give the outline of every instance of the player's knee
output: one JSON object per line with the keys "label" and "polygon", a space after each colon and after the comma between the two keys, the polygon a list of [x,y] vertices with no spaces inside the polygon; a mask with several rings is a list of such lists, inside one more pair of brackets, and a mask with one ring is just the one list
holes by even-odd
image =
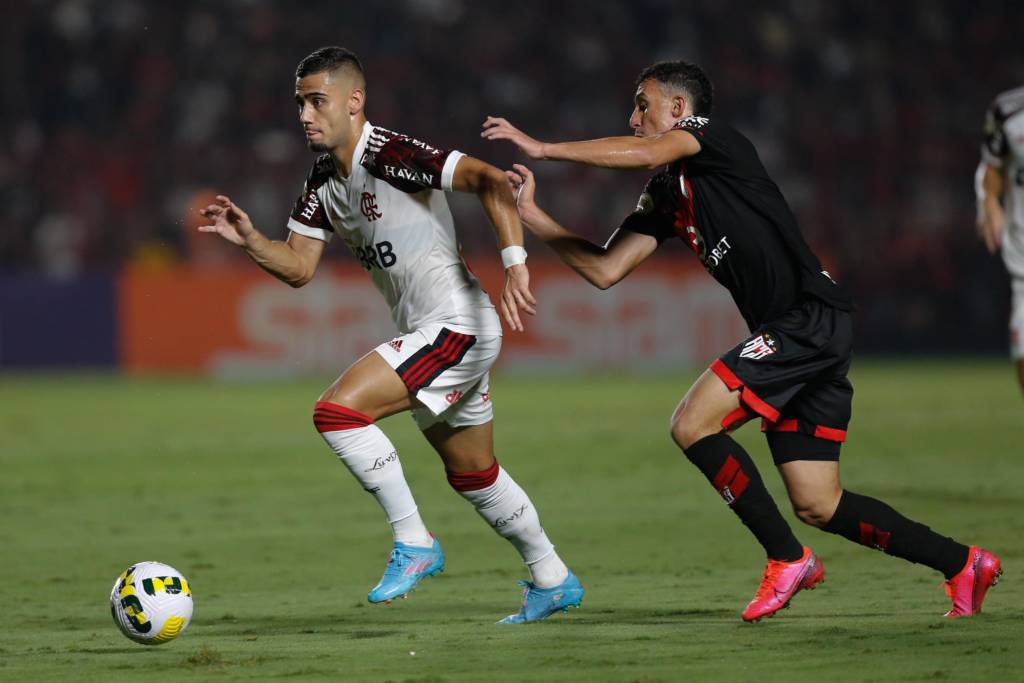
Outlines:
{"label": "player's knee", "polygon": [[691,412],[683,410],[673,415],[670,427],[671,437],[680,448],[686,449],[701,439],[717,431],[713,429],[709,430],[705,422],[697,417]]}
{"label": "player's knee", "polygon": [[838,503],[838,499],[831,496],[819,496],[792,500],[793,510],[797,517],[806,524],[820,528],[826,526],[831,519]]}

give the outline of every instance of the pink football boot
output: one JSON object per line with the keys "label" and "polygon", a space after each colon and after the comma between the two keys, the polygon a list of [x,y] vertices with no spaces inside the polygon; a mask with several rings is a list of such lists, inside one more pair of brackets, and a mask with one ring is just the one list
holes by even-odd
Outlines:
{"label": "pink football boot", "polygon": [[953,603],[952,608],[943,616],[952,617],[969,616],[981,613],[984,599],[989,588],[997,584],[1002,573],[1001,562],[996,555],[973,545],[969,551],[968,559],[963,569],[951,579],[943,583],[944,590]]}
{"label": "pink football boot", "polygon": [[813,554],[806,545],[803,549],[803,556],[798,560],[790,562],[769,559],[757,592],[742,614],[744,621],[757,621],[766,616],[770,617],[778,610],[787,606],[794,595],[802,589],[812,590],[816,585],[824,580],[824,568],[820,558]]}

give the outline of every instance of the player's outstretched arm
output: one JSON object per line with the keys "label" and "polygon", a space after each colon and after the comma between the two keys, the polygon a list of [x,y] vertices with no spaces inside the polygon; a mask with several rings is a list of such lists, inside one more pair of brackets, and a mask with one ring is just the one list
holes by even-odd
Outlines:
{"label": "player's outstretched arm", "polygon": [[996,253],[1001,246],[1005,220],[1005,211],[1002,205],[1002,197],[1004,189],[1004,179],[1002,170],[982,161],[979,165],[976,175],[976,188],[978,211],[976,227],[979,235],[990,253]]}
{"label": "player's outstretched arm", "polygon": [[525,263],[527,254],[523,248],[523,231],[515,201],[503,172],[499,169],[476,158],[465,156],[459,160],[454,174],[452,186],[453,190],[475,193],[494,228],[505,268],[505,283],[500,303],[500,309],[506,322],[513,330],[520,331],[524,329],[520,314],[520,310],[535,316],[536,301],[529,287],[529,273]]}
{"label": "player's outstretched arm", "polygon": [[255,228],[247,214],[226,196],[218,195],[215,202],[199,212],[212,223],[198,227],[199,232],[216,233],[228,241],[242,248],[264,270],[293,287],[299,287],[309,282],[314,275],[325,246],[324,242],[292,232],[286,242],[270,240]]}
{"label": "player's outstretched arm", "polygon": [[564,228],[538,206],[535,201],[536,182],[532,172],[526,166],[515,164],[512,171],[506,172],[509,183],[516,193],[517,203],[521,218],[531,232],[553,249],[566,264],[593,285],[601,289],[607,289],[624,278],[657,249],[658,241],[654,237],[624,230],[615,231],[604,246],[599,246]]}
{"label": "player's outstretched arm", "polygon": [[575,142],[548,143],[539,141],[525,134],[503,118],[489,117],[484,122],[481,137],[490,140],[509,140],[531,159],[568,161],[606,168],[631,169],[652,169],[660,167],[682,158],[695,155],[700,151],[700,144],[691,133],[681,130],[674,130],[658,135],[642,137],[628,136],[611,137]]}

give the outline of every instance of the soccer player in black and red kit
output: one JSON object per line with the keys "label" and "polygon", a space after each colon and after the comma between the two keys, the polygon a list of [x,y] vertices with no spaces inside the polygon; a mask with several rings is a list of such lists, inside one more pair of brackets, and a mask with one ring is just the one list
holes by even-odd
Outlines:
{"label": "soccer player in black and red kit", "polygon": [[850,417],[853,388],[847,376],[851,358],[851,301],[820,264],[804,240],[785,199],[764,168],[752,143],[730,125],[711,117],[713,86],[699,66],[681,61],[656,63],[639,74],[630,124],[635,136],[550,144],[531,138],[500,117],[485,120],[483,138],[510,140],[531,158],[569,161],[607,168],[660,168],[648,182],[636,209],[602,247],[563,228],[534,202],[534,175],[522,164],[509,173],[524,224],[585,279],[603,290],[619,282],[669,238],[683,238],[715,279],[729,289],[752,334],[712,363],[687,392],[671,417],[671,436],[763,546],[768,559],[760,586],[742,616],[754,622],[786,606],[798,590],[812,588],[825,577],[821,560],[796,538],[768,492],[752,459],[729,433],[757,416],[797,516],[807,524],[942,572],[952,605],[947,617],[980,613],[985,594],[1001,574],[1000,559],[982,548],[965,546],[901,515],[885,502],[841,488],[838,461]]}

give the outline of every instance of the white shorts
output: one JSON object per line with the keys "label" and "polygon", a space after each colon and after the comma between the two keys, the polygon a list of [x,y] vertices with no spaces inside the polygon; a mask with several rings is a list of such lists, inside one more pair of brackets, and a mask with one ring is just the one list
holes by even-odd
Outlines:
{"label": "white shorts", "polygon": [[502,340],[500,335],[486,336],[458,332],[451,327],[438,324],[423,327],[378,346],[375,350],[399,375],[409,390],[423,405],[412,410],[412,415],[421,431],[442,421],[453,427],[483,424],[494,419],[489,392],[489,371],[498,357]]}
{"label": "white shorts", "polygon": [[1011,300],[1011,313],[1009,327],[1010,349],[1011,357],[1014,361],[1024,359],[1024,278],[1011,278],[1012,293]]}

